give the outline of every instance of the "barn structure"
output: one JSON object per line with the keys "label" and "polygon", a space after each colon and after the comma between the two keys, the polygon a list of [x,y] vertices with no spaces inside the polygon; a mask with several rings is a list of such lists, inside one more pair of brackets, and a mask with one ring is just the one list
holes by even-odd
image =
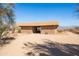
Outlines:
{"label": "barn structure", "polygon": [[36,33],[47,34],[51,34],[55,33],[58,26],[59,26],[58,22],[54,21],[50,22],[42,22],[30,23],[20,23],[16,24],[20,27],[21,27],[21,33]]}

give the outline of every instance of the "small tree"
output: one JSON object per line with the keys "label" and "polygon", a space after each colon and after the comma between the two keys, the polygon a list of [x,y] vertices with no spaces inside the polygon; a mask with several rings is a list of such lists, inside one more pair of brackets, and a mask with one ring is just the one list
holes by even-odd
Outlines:
{"label": "small tree", "polygon": [[14,4],[2,3],[0,3],[0,39],[1,39],[7,35],[9,30],[10,30],[11,26],[13,29],[13,27],[15,23],[13,10],[14,6]]}

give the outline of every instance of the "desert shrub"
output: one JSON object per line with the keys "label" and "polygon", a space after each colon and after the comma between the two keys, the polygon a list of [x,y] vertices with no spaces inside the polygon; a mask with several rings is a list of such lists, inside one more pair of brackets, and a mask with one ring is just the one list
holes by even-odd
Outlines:
{"label": "desert shrub", "polygon": [[15,30],[15,32],[20,33],[21,33],[21,28],[20,27],[16,27]]}
{"label": "desert shrub", "polygon": [[19,33],[21,33],[21,29],[19,27],[18,32]]}
{"label": "desert shrub", "polygon": [[2,25],[0,28],[0,39],[1,39],[7,36],[8,32],[8,29],[6,25]]}

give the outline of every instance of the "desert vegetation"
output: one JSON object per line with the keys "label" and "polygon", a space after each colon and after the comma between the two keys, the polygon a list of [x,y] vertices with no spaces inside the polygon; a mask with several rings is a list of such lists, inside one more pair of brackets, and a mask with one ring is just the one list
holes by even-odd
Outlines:
{"label": "desert vegetation", "polygon": [[74,26],[70,27],[65,27],[61,29],[60,28],[58,29],[57,30],[58,33],[61,33],[67,31],[77,34],[79,34],[79,26]]}
{"label": "desert vegetation", "polygon": [[14,4],[4,3],[0,3],[0,45],[4,44],[7,39],[14,39],[11,37],[12,38],[8,38],[11,36],[7,35],[10,33],[11,30],[13,33],[14,29],[15,21],[13,9],[14,9]]}
{"label": "desert vegetation", "polygon": [[69,29],[69,31],[74,33],[79,34],[79,27],[75,27],[71,29]]}

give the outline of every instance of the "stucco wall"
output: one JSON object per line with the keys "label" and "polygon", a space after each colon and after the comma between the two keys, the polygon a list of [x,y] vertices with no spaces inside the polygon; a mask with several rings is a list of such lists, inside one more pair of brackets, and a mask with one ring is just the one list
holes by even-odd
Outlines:
{"label": "stucco wall", "polygon": [[34,33],[32,31],[32,27],[24,27],[26,26],[23,27],[22,25],[21,29],[21,33]]}
{"label": "stucco wall", "polygon": [[56,30],[58,26],[43,26],[45,27],[41,27],[41,33],[44,34],[52,34],[56,33]]}
{"label": "stucco wall", "polygon": [[51,29],[47,30],[49,29],[45,29],[40,32],[43,34],[54,34],[55,32],[55,28],[54,30],[52,29]]}

